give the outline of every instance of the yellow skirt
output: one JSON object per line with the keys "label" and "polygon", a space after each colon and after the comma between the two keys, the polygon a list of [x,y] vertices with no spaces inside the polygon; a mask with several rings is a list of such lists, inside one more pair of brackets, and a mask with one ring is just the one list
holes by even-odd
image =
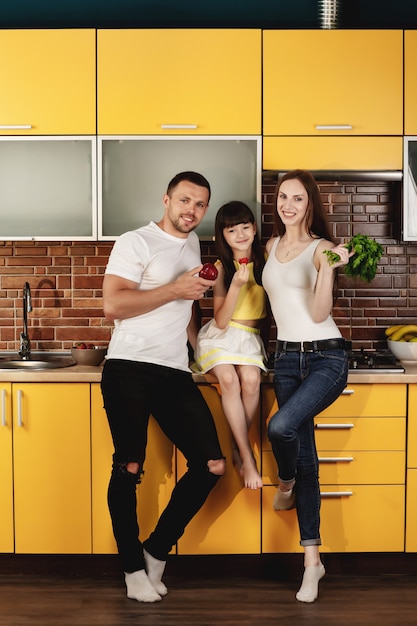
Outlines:
{"label": "yellow skirt", "polygon": [[260,335],[259,329],[243,325],[232,321],[225,329],[218,328],[213,319],[201,328],[198,335],[195,353],[195,362],[192,367],[193,371],[201,373],[206,373],[216,366],[222,364],[247,365],[254,365],[266,372],[267,355]]}

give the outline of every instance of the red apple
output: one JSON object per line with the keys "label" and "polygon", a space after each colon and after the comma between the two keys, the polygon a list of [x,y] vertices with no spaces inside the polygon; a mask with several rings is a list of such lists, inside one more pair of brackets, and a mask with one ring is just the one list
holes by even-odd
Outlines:
{"label": "red apple", "polygon": [[199,273],[200,277],[205,279],[214,281],[217,277],[218,275],[218,271],[216,267],[211,263],[205,263]]}
{"label": "red apple", "polygon": [[239,264],[247,264],[249,263],[249,259],[245,257],[240,259],[239,260]]}

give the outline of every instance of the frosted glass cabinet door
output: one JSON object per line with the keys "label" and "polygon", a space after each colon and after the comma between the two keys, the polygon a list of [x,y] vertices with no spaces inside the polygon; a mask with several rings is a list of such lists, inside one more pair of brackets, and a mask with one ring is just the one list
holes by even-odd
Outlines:
{"label": "frosted glass cabinet door", "polygon": [[3,137],[0,141],[0,240],[59,240],[96,239],[96,137],[34,137],[16,138]]}

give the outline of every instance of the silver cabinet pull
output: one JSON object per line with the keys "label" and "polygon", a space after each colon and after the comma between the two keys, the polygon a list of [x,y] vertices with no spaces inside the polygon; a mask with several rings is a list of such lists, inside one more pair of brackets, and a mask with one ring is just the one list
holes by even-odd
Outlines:
{"label": "silver cabinet pull", "polygon": [[23,394],[22,390],[18,390],[17,393],[17,419],[18,427],[22,427],[23,425],[22,408],[22,404]]}
{"label": "silver cabinet pull", "polygon": [[197,125],[195,124],[161,124],[161,129],[197,129]]}
{"label": "silver cabinet pull", "polygon": [[1,124],[0,126],[0,130],[20,130],[31,129],[33,125],[25,124]]}
{"label": "silver cabinet pull", "polygon": [[352,130],[353,126],[349,124],[331,124],[327,125],[325,124],[323,125],[315,125],[315,129],[318,130]]}
{"label": "silver cabinet pull", "polygon": [[354,393],[354,389],[345,389],[343,390],[341,395],[353,395]]}
{"label": "silver cabinet pull", "polygon": [[346,462],[348,463],[353,462],[354,458],[352,457],[319,457],[319,462],[322,463],[331,463]]}
{"label": "silver cabinet pull", "polygon": [[3,426],[7,426],[6,413],[6,390],[2,389],[4,390],[1,390],[1,402],[2,408],[1,425]]}
{"label": "silver cabinet pull", "polygon": [[345,497],[349,497],[353,495],[353,491],[337,491],[335,492],[320,492],[321,497],[326,498],[332,498]]}
{"label": "silver cabinet pull", "polygon": [[320,423],[315,425],[315,428],[324,430],[329,429],[341,430],[350,429],[354,428],[354,424],[346,423],[348,424],[328,424]]}

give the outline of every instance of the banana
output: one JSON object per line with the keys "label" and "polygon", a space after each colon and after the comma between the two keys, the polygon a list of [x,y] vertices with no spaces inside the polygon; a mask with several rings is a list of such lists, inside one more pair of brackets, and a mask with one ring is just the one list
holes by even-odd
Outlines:
{"label": "banana", "polygon": [[402,324],[400,325],[393,325],[389,327],[385,330],[385,334],[387,337],[391,337],[392,334],[400,329],[404,327],[404,325]]}
{"label": "banana", "polygon": [[417,333],[417,325],[415,324],[407,324],[409,325],[404,325],[392,333],[389,337],[390,340],[395,341],[400,341],[406,335],[410,333]]}

